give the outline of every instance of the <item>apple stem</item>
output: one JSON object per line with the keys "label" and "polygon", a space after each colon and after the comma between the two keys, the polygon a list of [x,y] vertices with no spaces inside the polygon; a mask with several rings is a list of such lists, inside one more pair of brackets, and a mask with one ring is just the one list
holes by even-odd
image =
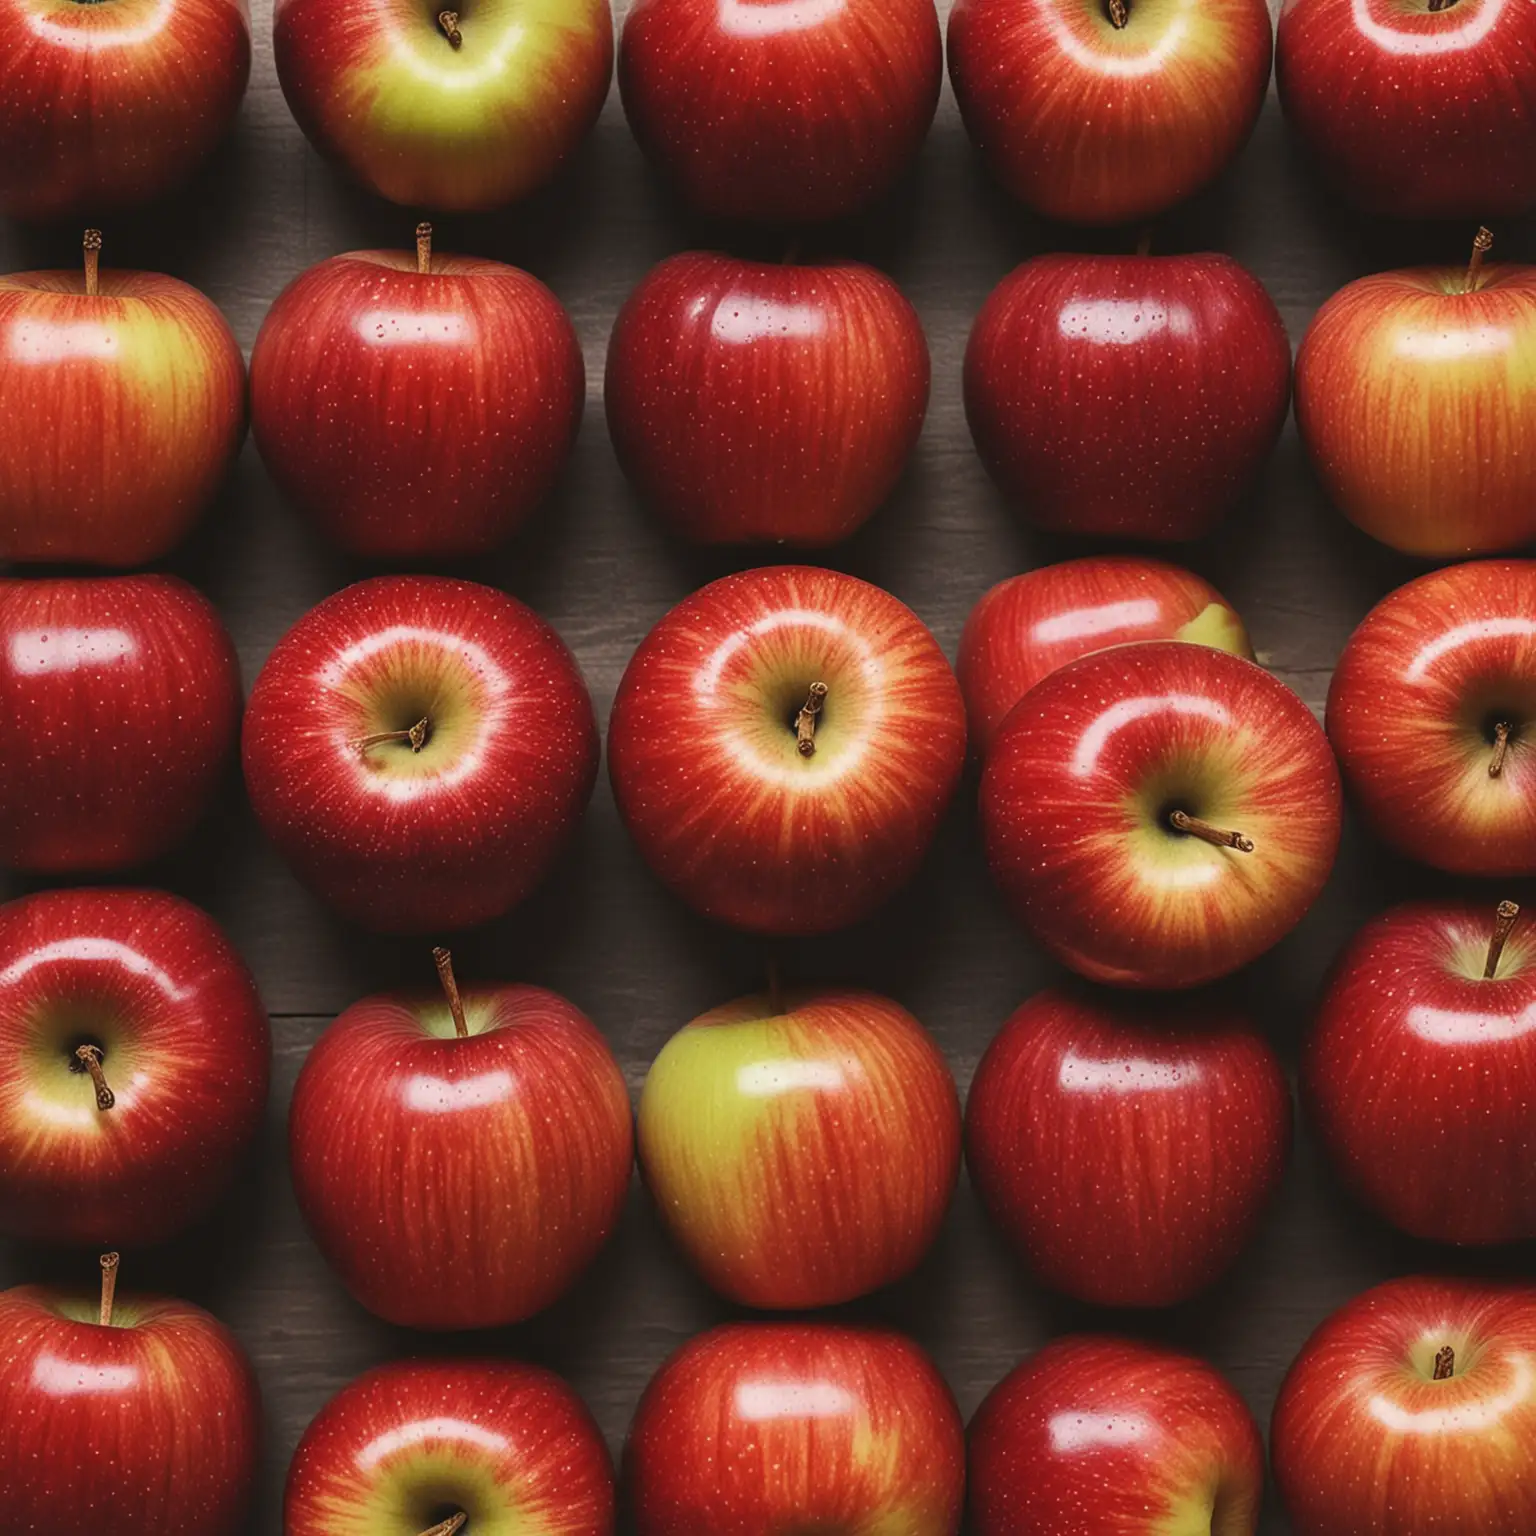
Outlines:
{"label": "apple stem", "polygon": [[107,1111],[115,1106],[115,1095],[106,1080],[102,1066],[102,1060],[100,1048],[93,1044],[83,1044],[77,1048],[75,1054],[82,1067],[90,1076],[93,1082],[98,1110]]}
{"label": "apple stem", "polygon": [[432,249],[432,226],[430,222],[423,221],[416,226],[415,233],[418,274],[426,275],[431,273]]}
{"label": "apple stem", "polygon": [[1448,1345],[1441,1348],[1435,1356],[1433,1367],[1433,1380],[1438,1381],[1448,1380],[1453,1377],[1455,1366],[1455,1356],[1454,1349]]}
{"label": "apple stem", "polygon": [[[1474,239],[1463,292],[1468,293],[1476,291],[1480,281],[1481,270],[1485,257],[1491,250],[1494,238],[1492,232],[1486,227],[1479,227]],[[1431,9],[1438,8],[1432,4]]]}
{"label": "apple stem", "polygon": [[102,235],[99,229],[86,229],[83,236],[84,275],[85,293],[89,298],[99,295],[99,257],[102,246]]}
{"label": "apple stem", "polygon": [[770,959],[766,966],[767,986],[770,1008],[775,1016],[783,1015],[784,1010],[780,968],[776,959]]}
{"label": "apple stem", "polygon": [[462,1039],[470,1036],[465,1011],[452,964],[451,953],[446,947],[434,947],[432,953],[442,987],[447,999],[453,1019],[457,1036]]}
{"label": "apple stem", "polygon": [[1430,13],[1439,13],[1451,8],[1456,2],[1456,0],[1428,0],[1428,4],[1427,8]]}
{"label": "apple stem", "polygon": [[1491,778],[1498,778],[1502,773],[1511,737],[1511,728],[1509,724],[1501,721],[1495,726],[1493,755],[1488,768],[1488,773]]}
{"label": "apple stem", "polygon": [[468,1517],[466,1513],[461,1511],[455,1515],[435,1525],[428,1530],[422,1533],[422,1536],[455,1536],[467,1522]]}
{"label": "apple stem", "polygon": [[356,750],[365,751],[375,746],[394,743],[409,743],[413,753],[418,753],[423,749],[430,727],[430,717],[424,717],[408,729],[374,733],[357,739],[352,744]]}
{"label": "apple stem", "polygon": [[806,702],[801,708],[796,720],[797,750],[802,757],[809,757],[815,754],[815,735],[817,719],[824,705],[828,692],[827,684],[818,681],[810,685]]}
{"label": "apple stem", "polygon": [[1107,8],[1110,21],[1117,30],[1124,29],[1128,23],[1129,17],[1128,5],[1125,0],[1107,0]]}
{"label": "apple stem", "polygon": [[1490,941],[1485,964],[1484,979],[1495,979],[1499,962],[1506,943],[1516,923],[1520,909],[1517,903],[1507,900],[1499,903],[1496,912],[1496,921]]}
{"label": "apple stem", "polygon": [[1177,830],[1200,838],[1216,846],[1229,848],[1246,853],[1253,853],[1255,846],[1253,840],[1238,832],[1219,828],[1199,818],[1193,817],[1182,810],[1174,810],[1169,817],[1170,824]]}
{"label": "apple stem", "polygon": [[462,44],[462,37],[459,27],[459,13],[453,10],[442,10],[437,17],[437,23],[453,49],[458,50]]}
{"label": "apple stem", "polygon": [[99,1262],[101,1273],[101,1289],[99,1309],[99,1326],[109,1327],[112,1321],[113,1309],[120,1256],[115,1250],[101,1255]]}

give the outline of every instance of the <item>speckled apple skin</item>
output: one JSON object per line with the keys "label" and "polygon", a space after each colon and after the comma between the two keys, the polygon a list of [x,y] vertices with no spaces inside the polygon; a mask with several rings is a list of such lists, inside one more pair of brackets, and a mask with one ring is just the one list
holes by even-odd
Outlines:
{"label": "speckled apple skin", "polygon": [[693,252],[671,258],[648,274],[621,310],[610,340],[604,390],[609,428],[619,460],[635,489],[675,533],[705,543],[781,542],[822,547],[845,539],[867,520],[892,492],[919,437],[929,399],[930,359],[916,311],[888,277],[864,265],[770,265]]}
{"label": "speckled apple skin", "polygon": [[[379,577],[345,588],[310,611],[275,647],[252,690],[243,728],[244,772],[253,807],[267,833],[303,881],[348,919],[381,932],[438,933],[489,920],[508,911],[538,886],[569,839],[591,795],[600,747],[591,702],[576,662],[553,629],[523,604],[488,587],[447,577]],[[403,741],[362,750],[357,743],[374,733],[406,730],[425,717],[432,725],[420,753]]]}
{"label": "speckled apple skin", "polygon": [[792,1530],[877,1532],[900,1536],[956,1536],[960,1528],[964,1483],[964,1446],[959,1412],[941,1375],[916,1344],[895,1333],[819,1323],[748,1323],[718,1327],[686,1344],[663,1365],[640,1400],[625,1451],[625,1474],[638,1536],[777,1536]]}

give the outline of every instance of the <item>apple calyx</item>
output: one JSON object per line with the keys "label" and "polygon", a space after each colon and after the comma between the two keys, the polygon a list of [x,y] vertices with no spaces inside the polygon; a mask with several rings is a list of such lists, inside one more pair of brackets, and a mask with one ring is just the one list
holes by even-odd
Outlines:
{"label": "apple calyx", "polygon": [[1496,912],[1496,922],[1491,936],[1485,964],[1484,979],[1495,979],[1500,957],[1521,910],[1516,902],[1506,900],[1499,903]]}
{"label": "apple calyx", "polygon": [[409,743],[413,754],[418,754],[423,748],[430,733],[430,717],[424,717],[407,729],[374,733],[357,739],[352,744],[356,750],[365,751],[379,745],[394,743]]}
{"label": "apple calyx", "polygon": [[99,257],[102,246],[102,235],[99,229],[89,228],[84,231],[82,246],[83,250],[85,295],[91,298],[99,295]]}
{"label": "apple calyx", "polygon": [[461,1511],[453,1516],[433,1526],[422,1534],[422,1536],[455,1536],[467,1522],[468,1517],[465,1512]]}
{"label": "apple calyx", "polygon": [[796,719],[797,750],[802,757],[811,757],[815,752],[815,734],[817,719],[824,705],[828,692],[827,684],[817,681],[810,685],[806,702],[801,708]]}
{"label": "apple calyx", "polygon": [[443,10],[437,14],[437,24],[454,50],[458,50],[462,45],[462,35],[459,29],[459,12],[452,10]]}
{"label": "apple calyx", "polygon": [[1451,1379],[1454,1375],[1455,1363],[1455,1356],[1454,1349],[1448,1345],[1442,1347],[1437,1353],[1434,1359],[1432,1380],[1442,1381]]}
{"label": "apple calyx", "polygon": [[[416,226],[415,233],[418,274],[427,275],[431,274],[432,244],[432,226],[430,222],[422,221]],[[444,12],[445,16],[453,13]]]}
{"label": "apple calyx", "polygon": [[470,1036],[464,1006],[453,969],[450,950],[440,946],[434,948],[432,952],[438,975],[452,1015],[457,1037],[463,1039]]}
{"label": "apple calyx", "polygon": [[75,1057],[79,1065],[77,1070],[83,1070],[90,1075],[95,1091],[97,1110],[106,1111],[115,1106],[115,1095],[106,1080],[102,1064],[102,1054],[98,1045],[87,1043],[77,1047]]}
{"label": "apple calyx", "polygon": [[1115,29],[1120,30],[1124,29],[1128,23],[1129,15],[1127,0],[1107,0],[1107,9],[1110,20]]}
{"label": "apple calyx", "polygon": [[1175,830],[1195,836],[1215,846],[1229,848],[1245,853],[1253,853],[1255,846],[1253,840],[1240,832],[1219,828],[1200,818],[1194,817],[1180,809],[1175,809],[1168,816],[1169,823]]}
{"label": "apple calyx", "polygon": [[111,1327],[120,1254],[114,1250],[101,1255],[99,1262],[101,1274],[101,1289],[98,1318],[100,1327]]}
{"label": "apple calyx", "polygon": [[1488,773],[1491,778],[1497,778],[1501,775],[1511,738],[1511,727],[1508,722],[1501,721],[1496,724],[1494,731],[1494,752],[1488,768]]}
{"label": "apple calyx", "polygon": [[[1485,257],[1491,250],[1494,238],[1492,233],[1486,226],[1480,226],[1474,237],[1472,252],[1469,262],[1463,292],[1469,294],[1476,291],[1480,284],[1481,269]],[[1431,10],[1444,9],[1445,5],[1437,6],[1431,1]]]}

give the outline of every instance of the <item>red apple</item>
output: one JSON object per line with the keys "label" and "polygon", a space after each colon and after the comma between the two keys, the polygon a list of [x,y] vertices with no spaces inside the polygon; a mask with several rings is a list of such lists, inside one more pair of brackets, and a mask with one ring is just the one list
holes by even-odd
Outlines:
{"label": "red apple", "polygon": [[1159,1001],[1149,1008],[1078,989],[1050,989],[1036,995],[1013,1014],[981,1060],[966,1105],[966,1154],[971,1178],[992,1218],[1044,1283],[1079,1300],[1106,1306],[1167,1307],[1195,1296],[1221,1277],[1249,1241],[1284,1172],[1292,1128],[1289,1089],[1275,1053],[1248,1020],[1205,1000]]}
{"label": "red apple", "polygon": [[[1516,549],[1536,539],[1536,266],[1480,265],[1490,237],[1482,230],[1471,268],[1425,267],[1369,276],[1345,286],[1322,306],[1304,337],[1296,362],[1296,418],[1301,436],[1329,498],[1360,529],[1401,552],[1446,558]],[[1477,9],[1477,0],[1461,0],[1457,8]]]}
{"label": "red apple", "polygon": [[960,1119],[955,1086],[940,1051],[918,1021],[892,1001],[863,991],[821,992],[742,998],[702,1015],[671,1038],[649,1070],[638,1112],[638,1144],[646,1181],[665,1221],[694,1267],[715,1289],[739,1304],[778,1309],[822,1307],[847,1301],[906,1276],[936,1239],[959,1171]]}
{"label": "red apple", "polygon": [[965,357],[964,392],[967,418],[981,458],[999,487],[1040,527],[1065,532],[1161,541],[1194,539],[1207,533],[1232,511],[1263,468],[1284,423],[1289,398],[1290,348],[1279,313],[1260,283],[1227,256],[1047,256],[1022,264],[994,290],[975,321]]}
{"label": "red apple", "polygon": [[815,266],[767,265],[711,254],[684,254],[662,263],[640,284],[619,315],[609,346],[604,393],[611,436],[630,483],[674,531],[703,543],[782,542],[805,546],[829,545],[849,536],[889,497],[919,437],[929,396],[930,364],[921,322],[894,282],[872,268],[854,263]]}
{"label": "red apple", "polygon": [[968,1431],[970,1510],[974,1536],[1248,1536],[1257,1530],[1263,1482],[1263,1444],[1247,1406],[1219,1373],[1202,1361],[1165,1347],[1111,1337],[1080,1335],[1057,1339],[1015,1369],[985,1398]]}
{"label": "red apple", "polygon": [[1276,64],[1281,105],[1292,127],[1332,183],[1368,212],[1395,218],[1508,218],[1536,208],[1536,8],[1516,0],[1435,0],[1411,4],[1385,0],[1285,0],[1279,19]]}
{"label": "red apple", "polygon": [[287,495],[335,541],[352,554],[378,559],[442,558],[482,553],[512,536],[551,490],[574,444],[585,398],[585,369],[575,330],[560,303],[538,279],[500,262],[432,254],[430,225],[420,225],[417,254],[366,250],[335,257],[305,271],[281,293],[264,322],[250,362],[252,431],[267,468]]}
{"label": "red apple", "polygon": [[178,897],[149,889],[83,889],[40,892],[0,906],[0,1230],[34,1241],[144,1245],[162,1241],[205,1214],[225,1189],[262,1123],[267,1097],[271,1049],[268,1021],[250,974],[211,917]]}
{"label": "red apple", "polygon": [[[243,441],[245,372],[239,348],[219,311],[203,294],[170,276],[132,271],[97,270],[100,234],[87,230],[84,272],[34,271],[0,277],[0,396],[6,403],[0,430],[0,561],[132,566],[157,560],[179,542],[215,495]],[[139,0],[108,0],[107,11],[139,4]]]}
{"label": "red apple", "polygon": [[1524,560],[1469,563],[1430,573],[1393,592],[1371,611],[1349,639],[1334,673],[1328,697],[1327,729],[1354,803],[1377,834],[1403,854],[1453,873],[1483,876],[1526,876],[1536,870],[1536,562]]}
{"label": "red apple", "polygon": [[0,0],[0,145],[0,210],[12,217],[41,220],[84,215],[155,199],[182,183],[230,129],[251,72],[251,34],[246,0]]}
{"label": "red apple", "polygon": [[1242,148],[1258,119],[1270,77],[1272,38],[1266,0],[1201,0],[1200,4],[1144,0],[955,0],[948,29],[949,70],[965,124],[992,172],[1009,192],[1046,217],[1090,225],[1144,221],[1193,195],[1219,174]]}
{"label": "red apple", "polygon": [[969,736],[974,752],[984,757],[1009,711],[1041,678],[1073,659],[1113,645],[1152,639],[1175,639],[1210,645],[1251,659],[1252,649],[1241,619],[1219,592],[1194,573],[1158,560],[1134,556],[1108,555],[1068,561],[1008,578],[992,587],[972,609],[961,636],[956,672],[967,706]]}
{"label": "red apple", "polygon": [[26,725],[11,732],[0,762],[0,865],[44,874],[119,869],[151,860],[180,843],[205,812],[237,738],[242,693],[235,649],[211,603],[175,577],[146,575],[85,579],[0,579],[0,718]]}
{"label": "red apple", "polygon": [[1121,986],[1167,988],[1194,986],[1231,973],[1262,954],[1295,926],[1327,881],[1340,835],[1340,790],[1334,760],[1321,729],[1297,695],[1252,662],[1203,646],[1153,640],[1090,654],[1050,674],[1010,713],[986,761],[981,786],[982,832],[992,873],[1018,918],[1045,947],[1083,976]]}
{"label": "red apple", "polygon": [[666,1362],[645,1391],[631,1427],[624,1464],[638,1536],[783,1536],[789,1532],[891,1532],[893,1536],[955,1536],[960,1527],[964,1481],[964,1445],[959,1411],[939,1372],[915,1344],[895,1333],[827,1324],[750,1323],[718,1327],[688,1342]]}
{"label": "red apple", "polygon": [[915,158],[933,120],[942,82],[942,40],[934,0],[635,0],[621,35],[618,75],[625,113],[644,151],[695,209],[709,216],[778,224],[810,223],[858,213],[888,189]]}
{"label": "red apple", "polygon": [[1286,1377],[1274,1410],[1270,1433],[1274,1470],[1297,1536],[1417,1536],[1429,1532],[1529,1536],[1536,1528],[1536,1288],[1459,1279],[1416,1277],[1389,1282],[1364,1293],[1332,1315],[1311,1337]]}
{"label": "red apple", "polygon": [[340,1390],[307,1427],[289,1467],[282,1536],[339,1536],[346,1530],[374,1536],[421,1536],[462,1515],[464,1533],[529,1530],[572,1536],[613,1536],[615,1483],[606,1444],[581,1399],[553,1372],[510,1360],[399,1361],[375,1368]]}
{"label": "red apple", "polygon": [[317,1243],[355,1300],[396,1325],[438,1330],[485,1328],[519,1322],[555,1302],[589,1264],[614,1228],[629,1185],[632,1162],[632,1115],[623,1076],[597,1028],[565,998],[537,987],[501,985],[458,990],[446,951],[435,951],[444,992],[386,994],[366,999],[346,1010],[321,1037],[300,1071],[289,1112],[290,1159],[297,1200]]}
{"label": "red apple", "polygon": [[100,1300],[43,1286],[20,1286],[0,1293],[0,1423],[0,1529],[20,1536],[243,1536],[258,1464],[261,1407],[256,1379],[236,1339],[212,1315],[187,1302],[154,1295],[115,1294],[117,1254],[102,1257],[104,1283]]}
{"label": "red apple", "polygon": [[613,32],[608,0],[484,0],[472,7],[446,10],[408,0],[359,0],[338,10],[326,0],[276,0],[273,45],[279,81],[294,117],[318,150],[341,164],[368,188],[395,203],[454,211],[484,210],[513,202],[548,181],[577,148],[596,121],[609,90],[613,63]]}
{"label": "red apple", "polygon": [[244,773],[256,815],[301,879],[351,921],[384,932],[443,931],[483,922],[506,913],[540,883],[571,835],[591,795],[600,750],[591,703],[576,663],[553,629],[523,604],[488,587],[444,577],[381,577],[358,583],[325,600],[296,624],[273,650],[252,691],[243,731]]}
{"label": "red apple", "polygon": [[932,635],[909,609],[880,588],[831,570],[788,566],[754,570],[715,581],[679,604],[652,630],[629,663],[614,702],[608,741],[609,765],[618,808],[649,865],[680,897],[708,917],[761,933],[806,934],[836,930],[868,915],[916,873],[955,787],[966,755],[963,702],[951,671]]}

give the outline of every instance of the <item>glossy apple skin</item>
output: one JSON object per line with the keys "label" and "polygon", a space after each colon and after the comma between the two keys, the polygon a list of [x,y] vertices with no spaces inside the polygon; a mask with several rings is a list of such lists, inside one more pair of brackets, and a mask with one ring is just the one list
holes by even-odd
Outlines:
{"label": "glossy apple skin", "polygon": [[[914,613],[885,591],[850,576],[819,568],[787,566],[752,570],[713,582],[678,605],[652,630],[630,661],[615,698],[608,736],[609,767],[619,811],[651,869],[685,901],[709,918],[761,933],[806,934],[831,932],[867,916],[915,874],[955,788],[965,759],[964,701],[939,646]],[[798,755],[794,722],[813,682],[829,687],[812,757]]]}
{"label": "glossy apple skin", "polygon": [[[1353,802],[1376,835],[1407,856],[1452,873],[1480,876],[1526,876],[1536,869],[1536,561],[1477,561],[1426,574],[1390,594],[1368,614],[1346,644],[1330,685],[1325,723]],[[1510,724],[1510,741],[1498,776],[1490,775],[1495,749],[1491,726]]]}
{"label": "glossy apple skin", "polygon": [[1113,645],[1155,639],[1175,639],[1210,645],[1252,659],[1251,644],[1240,617],[1214,587],[1192,572],[1161,561],[1135,556],[1107,555],[1062,562],[1005,579],[988,590],[970,612],[961,636],[956,671],[967,708],[969,738],[974,752],[983,759],[1009,711],[1042,678],[1069,661]]}
{"label": "glossy apple skin", "polygon": [[[1050,674],[1011,712],[987,758],[981,784],[981,822],[988,863],[1014,914],[1044,946],[1082,976],[1119,986],[1162,989],[1195,986],[1231,973],[1266,951],[1295,926],[1325,884],[1337,849],[1341,817],[1339,780],[1327,740],[1300,698],[1257,665],[1228,653],[1175,641],[1149,641],[1088,655]],[[1251,854],[1213,845],[1172,829],[1166,818],[1174,808],[1247,836],[1256,844]]]}
{"label": "glossy apple skin", "polygon": [[1326,177],[1353,202],[1372,214],[1394,218],[1483,220],[1508,219],[1536,207],[1536,11],[1519,0],[1461,0],[1436,14],[1425,3],[1395,4],[1388,0],[1286,0],[1279,19],[1276,62],[1280,101],[1289,122]]}
{"label": "glossy apple skin", "polygon": [[1296,361],[1296,419],[1315,471],[1332,502],[1364,532],[1398,550],[1427,557],[1460,557],[1515,549],[1536,539],[1536,266],[1486,266],[1478,287],[1466,293],[1466,268],[1430,267],[1373,275],[1349,284],[1324,303],[1303,339]]}
{"label": "glossy apple skin", "polygon": [[27,722],[27,729],[13,733],[0,762],[0,865],[36,873],[118,870],[152,859],[178,845],[207,809],[235,743],[242,706],[236,651],[212,604],[177,577],[146,575],[79,579],[0,580],[0,718]]}
{"label": "glossy apple skin", "polygon": [[111,1327],[98,1326],[98,1300],[38,1286],[22,1286],[0,1293],[0,1415],[7,1428],[0,1440],[0,1530],[68,1536],[244,1536],[257,1467],[261,1409],[256,1379],[235,1337],[211,1315],[190,1303],[165,1297],[118,1293]]}
{"label": "glossy apple skin", "polygon": [[1081,224],[1122,224],[1150,218],[1193,195],[1220,173],[1245,144],[1259,116],[1269,81],[1272,51],[1270,19],[1264,0],[1129,0],[1129,23],[1117,31],[1099,0],[955,0],[948,27],[949,71],[966,127],[995,177],[1011,194],[1045,217]]}
{"label": "glossy apple skin", "polygon": [[[239,347],[218,309],[195,288],[161,274],[102,270],[99,295],[87,297],[81,272],[35,271],[0,277],[0,396],[6,400],[5,422],[0,425],[0,562],[68,562],[117,567],[146,564],[163,556],[183,538],[219,489],[245,436],[245,369]],[[107,10],[137,0],[110,0]]]}
{"label": "glossy apple skin", "polygon": [[929,398],[930,360],[922,326],[914,309],[890,279],[864,264],[768,265],[713,254],[689,253],[669,259],[651,272],[626,302],[611,336],[604,389],[610,434],[629,482],[676,534],[703,543],[782,542],[800,546],[828,546],[852,534],[891,494],[918,440]]}
{"label": "glossy apple skin", "polygon": [[1157,1001],[1151,1008],[1084,990],[1055,988],[1037,994],[1014,1013],[983,1055],[966,1104],[966,1153],[969,1172],[993,1221],[1046,1284],[1081,1301],[1103,1306],[1160,1307],[1189,1300],[1219,1279],[1249,1241],[1283,1175],[1292,1131],[1289,1089],[1274,1051],[1248,1020],[1206,1001]]}
{"label": "glossy apple skin", "polygon": [[283,1536],[335,1536],[353,1530],[375,1536],[419,1536],[440,1519],[443,1508],[469,1513],[470,1525],[495,1530],[537,1529],[565,1536],[610,1536],[614,1529],[614,1476],[606,1445],[577,1393],[551,1371],[509,1360],[396,1361],[371,1370],[333,1396],[304,1432],[289,1469],[284,1508]]}
{"label": "glossy apple skin", "polygon": [[[268,1093],[271,1047],[267,1017],[248,969],[212,919],[181,898],[154,890],[94,888],[38,892],[0,906],[0,1231],[32,1241],[138,1247],[167,1239],[206,1213],[225,1190],[261,1126]],[[89,1040],[101,1048],[103,1073],[117,1100],[110,1110],[98,1110],[91,1078],[77,1068],[73,1049]]]}
{"label": "glossy apple skin", "polygon": [[1160,1536],[1208,1531],[1213,1536],[1252,1536],[1257,1528],[1263,1484],[1264,1448],[1252,1416],[1237,1393],[1217,1371],[1197,1358],[1160,1346],[1110,1336],[1076,1335],[1055,1340],[1015,1368],[983,1401],[968,1430],[968,1479],[971,1528],[977,1536]]}
{"label": "glossy apple skin", "polygon": [[122,0],[82,4],[72,0],[5,0],[0,6],[0,141],[7,149],[0,171],[0,212],[29,221],[81,216],[154,200],[183,182],[230,129],[247,85],[251,58],[250,24],[246,0]]}
{"label": "glossy apple skin", "polygon": [[651,1067],[638,1108],[638,1145],[645,1178],[664,1220],[693,1266],[716,1290],[738,1304],[778,1310],[837,1305],[900,1279],[915,1267],[937,1237],[958,1175],[961,1121],[955,1085],[940,1051],[918,1021],[891,1000],[867,992],[832,991],[788,996],[779,1010],[767,996],[748,996],[707,1012],[671,1038]]}
{"label": "glossy apple skin", "polygon": [[265,464],[286,495],[339,546],[363,558],[395,560],[452,558],[486,552],[516,533],[554,486],[574,444],[585,400],[585,369],[574,327],[556,297],[533,276],[497,261],[433,254],[429,274],[418,273],[415,253],[360,251],[332,258],[302,273],[275,301],[257,338],[251,365],[251,427]]}
{"label": "glossy apple skin", "polygon": [[290,1159],[298,1204],[322,1252],[358,1303],[393,1324],[438,1331],[496,1327],[523,1320],[553,1303],[590,1263],[613,1229],[629,1185],[633,1156],[631,1110],[623,1077],[600,1033],[578,1009],[557,994],[527,985],[462,989],[470,1036],[458,1039],[445,1000],[423,994],[385,994],[346,1009],[311,1051],[296,1083],[289,1119]]}
{"label": "glossy apple skin", "polygon": [[1162,257],[1047,255],[1019,266],[990,295],[974,324],[964,360],[964,394],[967,419],[979,453],[996,484],[1038,526],[1055,531],[1155,541],[1186,541],[1206,534],[1232,511],[1266,463],[1284,423],[1289,399],[1290,349],[1279,313],[1260,283],[1228,257],[1216,255]]}
{"label": "glossy apple skin", "polygon": [[942,82],[942,39],[934,0],[842,0],[836,5],[767,0],[636,0],[624,22],[617,75],[625,112],[642,149],[694,210],[712,217],[772,224],[812,223],[858,213],[886,191],[916,157],[934,117]]}
{"label": "glossy apple skin", "polygon": [[[1283,1383],[1271,1424],[1272,1466],[1297,1536],[1417,1536],[1424,1532],[1498,1532],[1502,1536],[1530,1536],[1536,1529],[1536,1381],[1536,1289],[1461,1279],[1416,1277],[1391,1281],[1355,1298],[1323,1323],[1305,1345]],[[1455,1352],[1455,1373],[1447,1380],[1433,1380],[1435,1355],[1446,1345]]]}
{"label": "glossy apple skin", "polygon": [[[539,884],[572,834],[591,795],[600,751],[592,706],[578,667],[554,630],[523,604],[488,587],[445,577],[379,577],[347,587],[310,611],[275,647],[252,690],[243,728],[244,773],[255,814],[301,880],[349,920],[382,932],[441,932],[493,919],[510,910]],[[406,730],[425,717],[432,726],[419,754],[403,741],[361,750],[355,743],[374,733]]]}
{"label": "glossy apple skin", "polygon": [[960,1529],[964,1484],[964,1447],[960,1414],[941,1375],[918,1346],[896,1333],[820,1323],[746,1323],[718,1327],[689,1341],[666,1362],[645,1390],[629,1432],[624,1468],[638,1536],[778,1536],[787,1531],[888,1531],[906,1536],[955,1536]]}
{"label": "glossy apple skin", "polygon": [[515,201],[551,179],[591,130],[607,97],[613,68],[613,32],[608,0],[486,0],[458,13],[462,44],[455,49],[437,22],[438,9],[404,0],[360,0],[338,12],[323,0],[276,0],[272,43],[280,84],[295,119],[316,148],[377,194],[399,205],[462,212],[495,208]]}

